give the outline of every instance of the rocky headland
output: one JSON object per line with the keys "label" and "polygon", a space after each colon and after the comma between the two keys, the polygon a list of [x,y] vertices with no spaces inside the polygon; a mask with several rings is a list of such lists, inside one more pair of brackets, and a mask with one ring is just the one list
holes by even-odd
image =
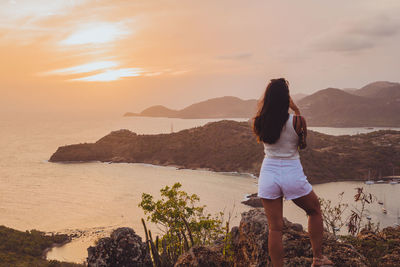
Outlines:
{"label": "rocky headland", "polygon": [[[53,162],[87,162],[94,161],[109,162],[144,163],[165,166],[176,166],[180,168],[195,169],[206,169],[219,172],[231,172],[248,173],[258,176],[260,167],[264,156],[263,145],[257,142],[249,123],[225,120],[209,123],[201,127],[197,127],[170,134],[139,135],[128,130],[120,130],[112,132],[94,143],[84,143],[59,147],[49,160]],[[300,151],[302,164],[309,181],[313,184],[342,181],[360,181],[368,179],[368,174],[373,177],[392,175],[394,166],[400,166],[400,131],[379,131],[365,134],[338,136],[332,136],[312,131],[309,131],[307,141],[309,146],[304,150]]]}
{"label": "rocky headland", "polygon": [[[224,255],[222,250],[223,246],[220,241],[208,246],[195,246],[180,256],[174,266],[178,267],[189,266],[215,267],[232,266],[240,267],[255,266],[272,266],[268,253],[268,226],[267,219],[262,209],[253,209],[243,213],[239,226],[232,228],[230,232],[231,240],[231,257]],[[379,232],[362,231],[359,235],[350,239],[346,238],[337,238],[326,232],[324,236],[324,253],[338,266],[352,266],[356,267],[367,266],[400,266],[400,228],[394,228],[388,227]],[[100,239],[96,246],[88,248],[88,256],[87,261],[89,267],[123,266],[152,266],[149,250],[149,245],[142,241],[141,237],[137,236],[133,230],[128,228],[119,228],[112,233],[110,237]],[[312,251],[308,235],[299,224],[292,223],[284,219],[283,237],[285,258],[285,267],[294,266],[298,267],[311,265],[312,259]],[[374,264],[379,261],[379,265]]]}

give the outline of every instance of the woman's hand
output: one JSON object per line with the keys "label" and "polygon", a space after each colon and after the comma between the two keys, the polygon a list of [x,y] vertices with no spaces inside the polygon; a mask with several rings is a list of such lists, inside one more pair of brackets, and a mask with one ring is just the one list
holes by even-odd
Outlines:
{"label": "woman's hand", "polygon": [[300,111],[298,107],[296,106],[291,97],[289,97],[289,102],[290,100],[289,105],[289,107],[294,111],[296,115],[300,115]]}

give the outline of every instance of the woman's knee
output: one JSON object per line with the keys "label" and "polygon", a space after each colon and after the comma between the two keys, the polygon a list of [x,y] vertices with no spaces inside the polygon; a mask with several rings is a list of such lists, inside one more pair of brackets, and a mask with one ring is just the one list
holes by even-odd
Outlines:
{"label": "woman's knee", "polygon": [[306,210],[307,215],[310,216],[314,216],[319,215],[320,217],[321,213],[320,203],[318,202],[316,203]]}

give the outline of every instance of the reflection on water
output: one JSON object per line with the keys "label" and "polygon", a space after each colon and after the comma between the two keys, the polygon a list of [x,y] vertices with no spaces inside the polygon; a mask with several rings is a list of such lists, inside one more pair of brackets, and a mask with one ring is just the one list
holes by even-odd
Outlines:
{"label": "reflection on water", "polygon": [[[160,187],[171,185],[175,182],[181,182],[185,191],[200,195],[201,203],[207,205],[209,212],[215,213],[225,209],[226,214],[234,208],[236,216],[232,220],[232,226],[240,221],[239,213],[249,208],[239,203],[246,194],[256,192],[256,179],[246,176],[189,170],[180,170],[170,167],[159,167],[143,164],[131,164],[83,163],[75,164],[47,163],[48,158],[61,145],[85,142],[94,142],[110,132],[123,128],[142,134],[167,133],[171,131],[171,124],[175,131],[202,125],[213,120],[191,120],[156,118],[124,117],[81,117],[77,118],[63,117],[20,117],[12,119],[1,119],[0,124],[0,202],[0,224],[20,230],[33,229],[56,232],[79,233],[80,237],[65,246],[53,249],[48,255],[48,259],[55,259],[79,262],[83,261],[87,255],[86,248],[98,238],[109,234],[112,229],[122,226],[133,227],[138,234],[143,236],[143,230],[140,221],[144,214],[137,205],[143,192],[158,196]],[[400,185],[376,185],[368,186],[358,183],[331,183],[313,187],[319,196],[335,201],[338,193],[345,191],[345,201],[352,202],[353,188],[362,185],[379,197],[386,196],[388,215],[383,215],[376,203],[369,211],[373,219],[378,218],[383,226],[394,224],[400,197],[399,191]],[[285,202],[285,215],[290,220],[306,224],[306,218],[303,212],[290,202]]]}

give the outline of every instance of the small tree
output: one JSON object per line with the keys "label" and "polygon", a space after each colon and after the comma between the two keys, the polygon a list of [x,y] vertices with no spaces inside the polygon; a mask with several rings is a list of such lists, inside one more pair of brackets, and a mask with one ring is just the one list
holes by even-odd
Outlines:
{"label": "small tree", "polygon": [[145,193],[142,194],[142,200],[139,205],[147,216],[147,220],[156,224],[162,233],[161,243],[157,236],[155,244],[152,240],[151,232],[147,230],[144,221],[142,221],[145,228],[146,236],[146,240],[151,243],[149,244],[153,257],[156,266],[168,266],[176,261],[178,257],[194,245],[205,245],[219,240],[223,241],[227,238],[226,233],[229,233],[229,223],[224,224],[222,212],[217,215],[205,214],[204,210],[206,206],[198,206],[199,198],[196,194],[189,195],[184,191],[180,190],[182,184],[176,183],[171,187],[167,186],[161,189],[161,199],[155,201],[152,195]]}
{"label": "small tree", "polygon": [[379,229],[379,223],[377,226],[373,225],[369,220],[367,224],[363,223],[365,215],[366,207],[367,204],[372,204],[375,200],[376,198],[370,193],[366,193],[362,187],[358,188],[356,188],[357,192],[354,196],[354,202],[358,202],[362,205],[361,206],[360,208],[354,207],[349,218],[348,227],[348,232],[353,235],[353,236],[358,234],[362,229],[366,228],[370,230],[374,230],[375,231]]}
{"label": "small tree", "polygon": [[344,215],[349,205],[350,204],[343,203],[343,199],[344,191],[338,195],[339,202],[333,207],[331,200],[326,200],[322,198],[319,198],[324,225],[327,230],[332,233],[336,236],[336,235],[344,225],[347,225],[347,232],[354,236],[358,234],[363,228],[374,231],[379,231],[379,223],[377,224],[372,223],[369,217],[368,223],[365,223],[367,205],[372,204],[376,198],[370,193],[366,193],[362,187],[360,188],[355,188],[357,192],[354,196],[354,200],[356,203],[360,203],[360,207],[352,205],[352,209],[350,211],[350,215],[346,218],[344,218]]}

